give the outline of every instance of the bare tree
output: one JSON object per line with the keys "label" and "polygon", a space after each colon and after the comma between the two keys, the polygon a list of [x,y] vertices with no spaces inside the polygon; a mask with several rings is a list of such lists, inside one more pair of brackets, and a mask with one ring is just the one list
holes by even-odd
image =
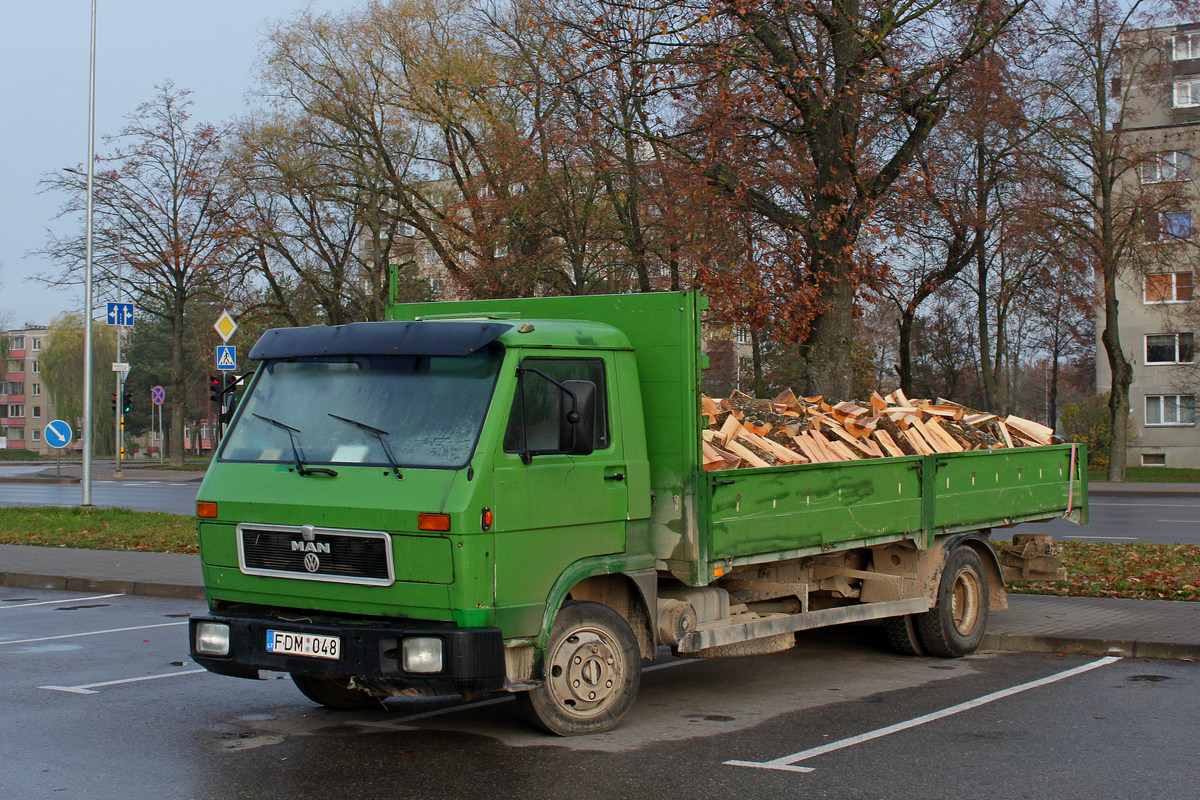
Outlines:
{"label": "bare tree", "polygon": [[[243,227],[236,213],[237,201],[227,190],[228,165],[222,149],[226,132],[208,124],[192,124],[189,115],[189,93],[168,83],[158,86],[154,97],[127,116],[127,124],[120,134],[104,138],[110,153],[97,157],[97,179],[94,183],[96,257],[94,266],[97,283],[112,290],[118,285],[137,300],[138,313],[169,321],[172,330],[170,391],[172,464],[183,465],[183,430],[188,392],[185,375],[185,324],[196,300],[227,296],[238,287],[248,254],[242,248]],[[81,278],[87,237],[81,233],[62,238],[51,235],[45,251],[65,267],[55,283],[75,283]],[[77,170],[65,170],[44,179],[43,185],[69,196],[59,216],[80,215],[86,206],[86,181]]]}

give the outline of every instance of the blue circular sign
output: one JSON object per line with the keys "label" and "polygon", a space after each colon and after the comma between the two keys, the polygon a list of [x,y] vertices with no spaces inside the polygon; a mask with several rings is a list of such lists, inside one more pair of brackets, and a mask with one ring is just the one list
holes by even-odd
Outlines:
{"label": "blue circular sign", "polygon": [[160,385],[153,387],[151,391],[152,401],[155,405],[162,405],[165,399],[165,389]]}
{"label": "blue circular sign", "polygon": [[69,445],[73,437],[73,432],[71,427],[66,421],[60,420],[53,420],[46,427],[44,431],[44,440],[49,447],[58,448],[64,448]]}

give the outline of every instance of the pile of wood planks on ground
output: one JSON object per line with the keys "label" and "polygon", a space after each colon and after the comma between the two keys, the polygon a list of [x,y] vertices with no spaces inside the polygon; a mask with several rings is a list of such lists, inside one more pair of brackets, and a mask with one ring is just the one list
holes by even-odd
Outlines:
{"label": "pile of wood planks on ground", "polygon": [[1004,417],[977,411],[947,400],[910,400],[899,390],[883,396],[876,390],[866,404],[850,401],[835,403],[819,396],[799,398],[789,389],[772,400],[756,399],[737,391],[729,398],[702,397],[701,412],[709,421],[702,433],[702,459],[704,470],[717,470],[832,462],[1053,444],[1053,429],[1032,421],[1011,415]]}

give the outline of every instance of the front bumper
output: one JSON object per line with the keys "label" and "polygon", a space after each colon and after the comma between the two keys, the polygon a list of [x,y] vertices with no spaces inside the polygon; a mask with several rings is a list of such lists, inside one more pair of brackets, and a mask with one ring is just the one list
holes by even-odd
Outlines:
{"label": "front bumper", "polygon": [[[191,617],[189,626],[191,659],[215,674],[255,679],[260,670],[361,678],[399,693],[409,691],[421,694],[474,694],[504,690],[505,686],[505,660],[502,634],[498,628],[454,628],[413,621],[404,625],[340,624],[336,622],[295,622],[259,617],[205,615]],[[267,630],[340,637],[341,651],[337,660],[266,652]],[[441,671],[433,674],[405,672],[401,659],[401,642],[408,637],[432,637],[442,640],[443,661]],[[229,655],[221,658],[196,652],[196,628],[199,623],[228,624],[230,642]]]}

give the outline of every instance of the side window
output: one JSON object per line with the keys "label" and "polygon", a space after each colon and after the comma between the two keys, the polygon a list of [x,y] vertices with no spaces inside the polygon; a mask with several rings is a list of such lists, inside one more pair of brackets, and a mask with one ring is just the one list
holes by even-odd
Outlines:
{"label": "side window", "polygon": [[[532,372],[527,372],[520,376],[504,440],[504,451],[510,453],[533,452],[551,452],[560,450],[558,418],[562,392],[555,384]],[[596,397],[597,415],[594,438],[594,450],[606,450],[611,444],[609,426],[607,392],[604,362],[600,359],[576,358],[527,358],[520,363],[523,369],[536,370],[560,382],[571,380],[584,380],[594,382],[597,390]]]}

